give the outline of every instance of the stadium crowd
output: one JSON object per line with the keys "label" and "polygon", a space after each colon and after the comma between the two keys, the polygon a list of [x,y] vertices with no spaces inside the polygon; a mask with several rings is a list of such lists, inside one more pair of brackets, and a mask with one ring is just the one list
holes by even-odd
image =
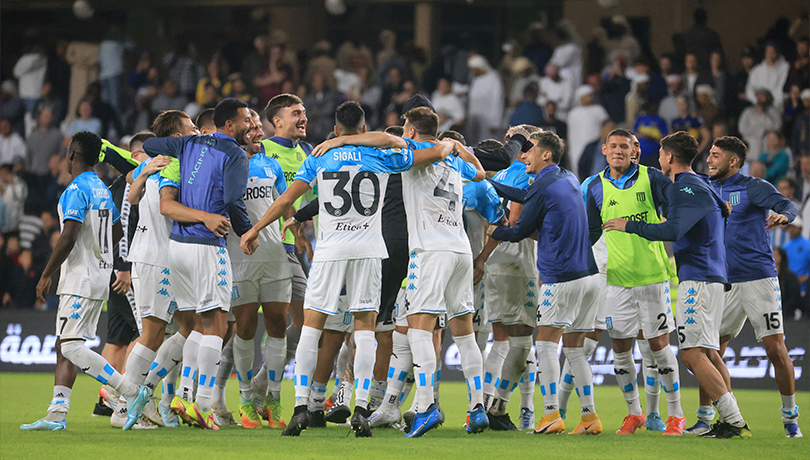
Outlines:
{"label": "stadium crowd", "polygon": [[[261,112],[272,96],[289,92],[302,98],[307,111],[307,141],[316,146],[332,131],[335,108],[346,99],[361,103],[371,130],[400,124],[404,104],[413,94],[427,95],[440,117],[440,130],[452,129],[463,133],[470,145],[497,147],[509,126],[528,124],[558,133],[567,142],[562,164],[583,179],[604,169],[607,164],[601,150],[605,135],[619,126],[632,130],[640,139],[642,164],[657,166],[660,139],[671,132],[688,131],[701,142],[695,170],[705,172],[707,155],[715,138],[737,134],[749,146],[748,174],[766,179],[799,205],[801,215],[792,225],[772,230],[771,241],[782,262],[778,268],[787,320],[809,312],[805,295],[810,268],[810,223],[810,199],[810,51],[801,21],[780,20],[738,56],[727,56],[704,10],[694,12],[694,25],[673,38],[675,52],[656,56],[641,46],[624,17],[605,19],[586,42],[565,19],[549,30],[537,24],[504,44],[498,63],[467,49],[452,45],[443,46],[430,63],[414,44],[401,44],[392,30],[381,31],[378,44],[317,42],[310,50],[299,50],[280,29],[255,38],[252,49],[240,62],[222,50],[199,50],[193,42],[178,43],[176,49],[162,55],[131,41],[113,25],[100,43],[61,42],[49,47],[35,41],[13,66],[13,77],[2,82],[0,116],[0,301],[3,308],[56,308],[56,296],[43,306],[35,298],[35,285],[59,235],[55,204],[70,179],[63,156],[72,134],[87,130],[127,149],[132,135],[148,130],[160,111],[183,110],[192,118],[227,97],[237,98]],[[106,167],[100,176],[109,183],[117,172]],[[725,63],[738,60],[739,71],[732,73]],[[273,134],[272,124],[263,123],[267,137]]]}

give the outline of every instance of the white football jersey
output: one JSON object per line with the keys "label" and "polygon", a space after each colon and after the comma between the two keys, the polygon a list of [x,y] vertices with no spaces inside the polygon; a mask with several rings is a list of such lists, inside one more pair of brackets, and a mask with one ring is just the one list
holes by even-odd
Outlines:
{"label": "white football jersey", "polygon": [[[169,238],[173,222],[172,220],[162,215],[160,211],[159,173],[154,173],[147,180],[144,187],[144,193],[138,205],[139,215],[137,227],[128,253],[127,261],[163,267],[168,267]],[[138,166],[133,172],[133,181],[141,174],[144,168],[153,158],[149,158]]]}
{"label": "white football jersey", "polygon": [[113,244],[112,226],[120,220],[119,212],[114,204],[109,190],[94,172],[89,171],[81,174],[74,179],[60,197],[58,207],[61,230],[64,230],[64,223],[68,219],[82,223],[76,243],[60,269],[60,278],[56,295],[71,295],[96,300],[104,300],[108,298],[110,281],[113,264]]}
{"label": "white football jersey", "polygon": [[466,223],[465,231],[470,243],[473,258],[477,257],[483,250],[486,231],[489,224],[477,211],[464,209],[464,219]]}
{"label": "white football jersey", "polygon": [[[281,280],[290,278],[292,274],[289,266],[287,253],[281,238],[279,225],[269,225],[260,232],[258,238],[259,245],[255,253],[249,256],[243,253],[240,247],[241,238],[232,231],[228,233],[227,242],[233,273],[233,281],[242,281]],[[258,222],[279,195],[285,191],[287,187],[283,172],[278,161],[263,154],[256,154],[249,160],[249,173],[247,186],[243,199],[251,222]]]}
{"label": "white football jersey", "polygon": [[471,255],[470,243],[463,227],[462,179],[471,180],[478,173],[473,166],[457,157],[451,156],[444,160],[424,167],[413,168],[402,174],[403,198],[407,216],[409,243],[410,250],[433,251],[449,251]]}
{"label": "white football jersey", "polygon": [[317,243],[313,262],[373,258],[387,258],[388,254],[382,237],[381,212],[383,196],[387,186],[388,174],[407,170],[413,163],[413,152],[409,149],[397,149],[383,150],[367,147],[346,146],[329,151],[321,157],[307,157],[294,179],[301,180],[313,187],[318,186],[319,206],[319,219]]}

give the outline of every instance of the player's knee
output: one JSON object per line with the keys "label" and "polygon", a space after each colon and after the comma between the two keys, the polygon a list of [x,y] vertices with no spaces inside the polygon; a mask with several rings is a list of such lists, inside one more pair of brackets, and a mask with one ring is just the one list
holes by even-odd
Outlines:
{"label": "player's knee", "polygon": [[84,340],[70,340],[66,341],[62,341],[60,345],[62,355],[68,360],[75,365],[77,359],[81,353],[81,349],[85,347]]}
{"label": "player's knee", "polygon": [[782,341],[781,336],[771,336],[763,338],[764,347],[769,360],[773,363],[775,367],[782,367],[788,364],[788,362],[792,362],[789,356],[783,340]]}

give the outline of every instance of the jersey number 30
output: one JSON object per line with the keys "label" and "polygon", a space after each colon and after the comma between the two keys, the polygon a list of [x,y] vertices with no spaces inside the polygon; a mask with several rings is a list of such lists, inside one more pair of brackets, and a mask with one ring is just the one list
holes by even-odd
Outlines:
{"label": "jersey number 30", "polygon": [[[375,174],[367,171],[359,172],[352,179],[349,171],[338,171],[336,172],[323,172],[323,179],[337,181],[333,190],[333,195],[342,198],[342,204],[338,209],[331,203],[324,203],[324,208],[330,215],[338,217],[347,214],[353,205],[358,213],[363,216],[373,216],[377,211],[379,206],[380,192],[380,187],[379,180]],[[361,202],[360,191],[361,184],[365,180],[369,180],[373,188],[374,195],[371,204],[367,207]],[[346,190],[346,186],[349,182],[351,178],[351,194]]]}

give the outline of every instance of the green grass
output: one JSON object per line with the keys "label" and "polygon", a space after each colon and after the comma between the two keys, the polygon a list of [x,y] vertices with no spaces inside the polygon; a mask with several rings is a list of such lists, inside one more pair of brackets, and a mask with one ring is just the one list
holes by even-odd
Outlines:
{"label": "green grass", "polygon": [[[473,437],[462,430],[466,408],[466,386],[462,383],[444,382],[441,387],[442,405],[448,417],[445,425],[418,439],[403,439],[400,431],[376,429],[372,439],[355,439],[348,428],[332,426],[321,430],[309,429],[299,438],[282,438],[276,429],[248,430],[237,427],[211,432],[188,428],[149,430],[124,432],[110,428],[108,418],[91,418],[92,407],[97,398],[98,383],[86,376],[78,376],[71,400],[72,410],[68,417],[68,432],[21,432],[18,427],[42,417],[52,392],[53,376],[45,374],[7,374],[0,374],[0,459],[45,458],[100,460],[135,458],[146,459],[294,458],[298,459],[405,458],[471,459],[486,458],[500,460],[504,454],[511,459],[547,458],[620,459],[644,458],[715,459],[722,458],[807,459],[810,454],[810,437],[802,439],[785,439],[778,409],[782,405],[777,391],[735,391],[736,396],[754,434],[751,440],[714,440],[691,437],[669,438],[642,430],[631,436],[620,437],[613,434],[626,414],[626,406],[618,389],[611,386],[597,387],[596,404],[606,433],[599,437],[561,436],[535,436],[520,432],[487,432]],[[683,403],[689,425],[693,423],[698,391],[691,389],[683,389]],[[292,409],[292,383],[284,381],[283,397],[288,419]],[[232,380],[228,387],[228,403],[234,410],[238,400],[236,380]],[[806,410],[810,407],[810,393],[797,394],[797,403]],[[516,393],[512,406],[512,418],[516,420],[519,397]],[[569,419],[568,429],[572,429],[579,418]],[[538,390],[535,400],[541,410],[541,397]],[[577,401],[573,396],[570,407],[575,408]],[[667,405],[662,392],[662,408]],[[810,436],[810,425],[803,424]]]}

